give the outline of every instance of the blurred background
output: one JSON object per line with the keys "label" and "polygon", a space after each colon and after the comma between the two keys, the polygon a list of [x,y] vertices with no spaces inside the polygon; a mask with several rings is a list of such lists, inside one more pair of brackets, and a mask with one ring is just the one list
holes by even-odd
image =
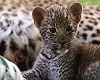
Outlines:
{"label": "blurred background", "polygon": [[95,4],[100,5],[100,0],[77,0],[80,2],[88,4]]}

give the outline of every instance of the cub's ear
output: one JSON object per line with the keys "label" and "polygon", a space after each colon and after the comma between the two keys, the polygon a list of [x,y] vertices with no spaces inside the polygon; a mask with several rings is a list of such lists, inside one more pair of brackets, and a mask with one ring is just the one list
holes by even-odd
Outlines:
{"label": "cub's ear", "polygon": [[41,25],[41,21],[44,20],[45,17],[47,12],[46,11],[46,10],[41,7],[38,7],[34,8],[32,12],[32,16],[37,27],[39,28]]}
{"label": "cub's ear", "polygon": [[81,3],[77,3],[79,2],[75,3],[74,3],[69,6],[68,7],[68,13],[72,20],[73,18],[74,22],[79,23],[81,18],[82,8],[82,7]]}

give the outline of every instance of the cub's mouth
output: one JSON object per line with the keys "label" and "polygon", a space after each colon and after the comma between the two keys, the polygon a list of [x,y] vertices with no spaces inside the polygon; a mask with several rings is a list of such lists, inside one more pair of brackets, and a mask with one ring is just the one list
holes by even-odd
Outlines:
{"label": "cub's mouth", "polygon": [[59,49],[68,49],[70,47],[71,43],[72,42],[66,42],[66,43],[62,45],[60,43],[59,45]]}

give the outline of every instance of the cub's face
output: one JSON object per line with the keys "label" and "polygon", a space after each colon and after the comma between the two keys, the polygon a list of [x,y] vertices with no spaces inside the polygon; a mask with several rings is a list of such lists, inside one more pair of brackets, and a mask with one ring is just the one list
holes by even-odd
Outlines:
{"label": "cub's face", "polygon": [[41,35],[43,39],[44,44],[50,44],[48,45],[61,48],[65,47],[66,44],[70,43],[71,39],[72,41],[73,35],[76,32],[78,24],[80,21],[82,11],[82,7],[80,3],[74,3],[70,5],[66,8],[62,6],[55,5],[51,6],[45,10],[44,9],[40,7],[36,7],[33,11],[32,14],[35,21],[36,26],[37,26],[40,31]]}

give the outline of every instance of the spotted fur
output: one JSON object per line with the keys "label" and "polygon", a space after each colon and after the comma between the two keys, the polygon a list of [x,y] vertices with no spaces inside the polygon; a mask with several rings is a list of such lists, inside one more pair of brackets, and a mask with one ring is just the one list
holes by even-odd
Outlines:
{"label": "spotted fur", "polygon": [[[14,11],[16,9],[20,10],[27,13],[27,11],[30,11],[34,8],[32,7],[39,6],[44,7],[45,8],[49,6],[54,4],[65,5],[66,7],[66,4],[69,4],[75,1],[78,1],[76,0],[58,0],[60,1],[56,0],[16,0],[18,1],[14,0],[4,0],[6,1],[2,0],[0,2],[0,8],[1,10],[5,10],[5,9],[9,11]],[[2,6],[3,6],[3,7],[2,8]]]}
{"label": "spotted fur", "polygon": [[83,8],[83,12],[80,24],[79,25],[77,32],[77,37],[81,42],[86,43],[100,44],[100,22],[99,24],[100,20],[99,17],[100,19],[100,6],[92,6],[94,5],[90,6],[88,5],[87,7],[86,4]]}

